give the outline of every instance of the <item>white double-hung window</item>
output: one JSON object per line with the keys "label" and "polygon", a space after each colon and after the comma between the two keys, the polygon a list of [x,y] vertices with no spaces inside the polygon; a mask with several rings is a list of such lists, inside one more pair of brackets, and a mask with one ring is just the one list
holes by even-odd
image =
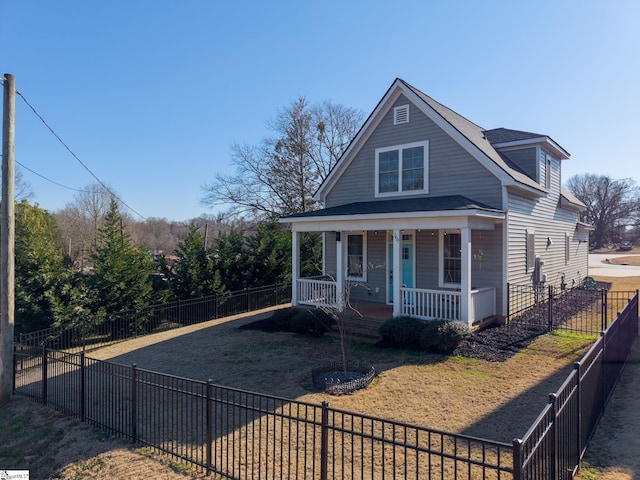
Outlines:
{"label": "white double-hung window", "polygon": [[428,141],[424,141],[396,146],[379,148],[375,150],[375,170],[376,180],[375,191],[376,197],[424,193],[428,193]]}

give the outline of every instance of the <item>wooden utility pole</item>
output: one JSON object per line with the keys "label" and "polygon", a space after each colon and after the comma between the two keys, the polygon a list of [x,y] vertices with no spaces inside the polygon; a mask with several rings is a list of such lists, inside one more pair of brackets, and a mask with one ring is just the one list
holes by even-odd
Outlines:
{"label": "wooden utility pole", "polygon": [[15,80],[13,75],[5,74],[3,79],[4,83],[3,109],[2,146],[1,230],[0,239],[0,406],[4,405],[10,401],[13,389],[13,359],[15,272],[14,274],[15,256],[14,236],[15,220],[14,180],[15,175],[14,152],[15,122]]}

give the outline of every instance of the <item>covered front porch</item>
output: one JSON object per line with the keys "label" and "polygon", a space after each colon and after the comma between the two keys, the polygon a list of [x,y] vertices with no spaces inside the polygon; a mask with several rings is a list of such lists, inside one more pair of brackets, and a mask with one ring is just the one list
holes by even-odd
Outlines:
{"label": "covered front porch", "polygon": [[[292,225],[292,305],[307,305],[332,308],[342,312],[348,305],[376,303],[390,306],[393,317],[406,315],[426,319],[460,320],[470,325],[499,314],[505,288],[504,212],[479,204],[461,196],[383,200],[350,204],[290,216],[281,220]],[[303,232],[322,232],[322,268],[315,277],[300,277],[301,236]]]}

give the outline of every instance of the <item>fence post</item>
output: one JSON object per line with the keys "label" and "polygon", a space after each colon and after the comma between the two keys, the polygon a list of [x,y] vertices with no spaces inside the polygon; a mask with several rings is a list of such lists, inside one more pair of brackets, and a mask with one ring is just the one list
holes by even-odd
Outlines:
{"label": "fence post", "polygon": [[513,480],[523,480],[524,477],[523,472],[523,443],[521,439],[515,439],[512,440],[513,450]]}
{"label": "fence post", "polygon": [[556,475],[559,457],[558,452],[558,446],[557,435],[558,437],[557,418],[558,414],[556,400],[557,395],[554,392],[549,395],[549,402],[552,406],[552,410],[553,414],[552,418],[552,422],[550,426],[549,436],[551,444],[549,450],[551,457],[549,461],[550,470],[548,478],[553,479],[557,478]]}
{"label": "fence post", "polygon": [[601,288],[601,306],[602,304],[601,311],[601,327],[603,331],[607,329],[607,325],[608,297],[606,288]]}
{"label": "fence post", "polygon": [[576,393],[577,399],[576,401],[577,405],[576,419],[577,423],[576,456],[575,461],[577,466],[578,464],[579,466],[582,452],[582,424],[583,420],[582,405],[582,393],[581,368],[581,363],[578,361],[574,363],[574,368],[577,381]]}
{"label": "fence post", "polygon": [[328,405],[329,405],[327,401],[323,401],[321,406],[322,408],[321,431],[321,440],[320,463],[320,480],[327,480],[328,476]]}
{"label": "fence post", "polygon": [[553,305],[554,297],[553,286],[549,285],[548,288],[548,331],[550,334],[553,330]]}
{"label": "fence post", "polygon": [[206,395],[206,464],[206,475],[209,476],[213,468],[212,464],[213,458],[212,460],[213,425],[213,421],[211,409],[213,394],[212,395],[213,387],[213,383],[212,379],[207,380]]}
{"label": "fence post", "polygon": [[137,408],[138,404],[137,397],[137,365],[133,364],[131,368],[131,431],[132,443],[137,443]]}
{"label": "fence post", "polygon": [[506,313],[507,323],[509,323],[510,319],[511,299],[511,292],[510,283],[507,283],[507,293],[506,291],[507,299],[507,308]]}
{"label": "fence post", "polygon": [[86,406],[85,401],[86,395],[86,383],[85,379],[86,369],[85,370],[86,363],[85,352],[80,352],[80,393],[79,391],[80,398],[80,420],[84,422],[85,420],[85,410]]}
{"label": "fence post", "polygon": [[42,368],[42,404],[45,405],[47,404],[47,386],[48,364],[47,351],[46,347],[43,347]]}

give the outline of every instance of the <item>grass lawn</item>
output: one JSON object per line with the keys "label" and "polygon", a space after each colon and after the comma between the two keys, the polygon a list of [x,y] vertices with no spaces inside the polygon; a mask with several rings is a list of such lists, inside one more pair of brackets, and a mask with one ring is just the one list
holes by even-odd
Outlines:
{"label": "grass lawn", "polygon": [[[351,358],[373,364],[381,372],[369,388],[347,396],[331,396],[313,391],[310,370],[339,356],[338,338],[311,338],[289,333],[240,330],[236,327],[252,319],[240,319],[229,322],[216,321],[136,339],[91,352],[90,356],[123,364],[136,364],[141,368],[201,380],[211,379],[218,384],[316,403],[326,400],[333,407],[453,432],[507,442],[523,435],[545,405],[550,392],[555,391],[579,357],[591,344],[593,338],[564,334],[544,335],[509,360],[502,362],[490,362],[473,359],[377,348],[370,345],[353,345]],[[127,478],[183,478],[192,472],[146,449],[129,448],[92,430],[86,426],[21,399],[17,399],[0,410],[0,432],[11,431],[10,440],[0,445],[0,468],[32,470],[32,478],[120,478],[119,472],[127,471]],[[639,278],[601,279],[611,282],[616,290],[635,290],[640,282]]]}

